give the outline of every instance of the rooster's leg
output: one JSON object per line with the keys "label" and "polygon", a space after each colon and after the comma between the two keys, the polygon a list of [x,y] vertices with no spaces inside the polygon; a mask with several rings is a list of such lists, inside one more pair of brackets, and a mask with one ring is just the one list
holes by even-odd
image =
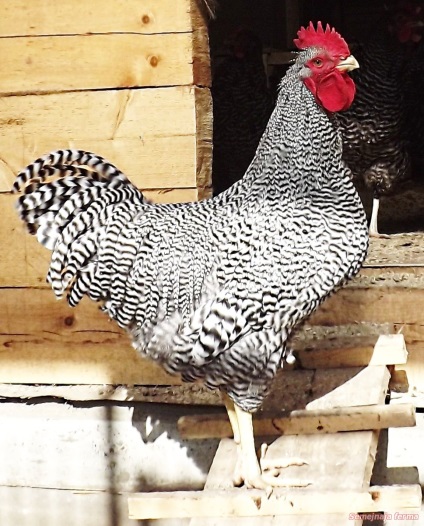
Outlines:
{"label": "rooster's leg", "polygon": [[227,411],[233,433],[234,440],[237,445],[241,444],[240,443],[240,432],[237,417],[235,410],[235,405],[233,401],[229,397],[226,393],[222,393],[222,398]]}
{"label": "rooster's leg", "polygon": [[[280,468],[287,467],[293,465],[302,465],[306,463],[298,458],[284,459],[281,461],[269,461],[266,459],[261,459],[261,464],[259,463],[255,449],[252,414],[243,410],[236,405],[225,395],[224,401],[233,431],[235,440],[238,446],[237,461],[233,481],[235,485],[240,485],[243,483],[249,488],[264,489],[268,491],[273,487],[282,486],[307,486],[309,482],[291,479],[286,479],[278,478]],[[263,454],[266,450],[262,447]]]}
{"label": "rooster's leg", "polygon": [[369,228],[369,236],[371,237],[386,238],[390,238],[390,236],[384,234],[380,234],[378,231],[378,214],[380,201],[379,198],[374,197],[373,199],[373,203],[371,216]]}

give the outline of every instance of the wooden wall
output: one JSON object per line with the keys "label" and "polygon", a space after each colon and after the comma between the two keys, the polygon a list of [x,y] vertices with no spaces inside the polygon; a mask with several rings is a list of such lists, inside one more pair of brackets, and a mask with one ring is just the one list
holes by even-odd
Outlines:
{"label": "wooden wall", "polygon": [[18,0],[3,5],[0,20],[0,54],[2,62],[0,81],[0,350],[0,382],[47,383],[162,382],[165,376],[160,369],[150,368],[145,374],[125,335],[89,302],[73,312],[65,302],[57,302],[44,281],[50,254],[25,232],[14,211],[15,197],[9,192],[17,171],[40,155],[57,148],[81,148],[103,155],[123,170],[148,197],[160,202],[197,200],[210,194],[211,154],[211,111],[209,51],[206,25],[195,0],[90,0]]}
{"label": "wooden wall", "polygon": [[57,148],[75,147],[93,150],[114,162],[139,186],[162,201],[191,200],[206,192],[209,185],[211,134],[209,85],[210,75],[207,30],[193,0],[153,0],[141,2],[136,0],[111,0],[107,2],[76,0],[20,0],[3,6],[0,22],[0,53],[2,58],[0,131],[0,192],[7,192],[17,171],[37,156]]}

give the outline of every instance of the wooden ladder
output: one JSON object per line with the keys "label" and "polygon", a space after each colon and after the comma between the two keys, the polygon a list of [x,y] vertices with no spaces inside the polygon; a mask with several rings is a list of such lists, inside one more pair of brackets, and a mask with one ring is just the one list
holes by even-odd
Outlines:
{"label": "wooden ladder", "polygon": [[[267,526],[280,524],[284,514],[284,526],[338,526],[363,524],[358,513],[370,513],[373,518],[406,517],[411,518],[418,513],[421,505],[421,487],[417,484],[370,486],[377,452],[380,430],[392,427],[415,426],[415,409],[411,404],[385,405],[392,372],[394,378],[394,365],[406,363],[407,355],[403,335],[380,335],[371,355],[356,347],[354,352],[344,353],[344,360],[336,360],[336,355],[341,356],[343,350],[330,349],[331,360],[313,352],[316,362],[336,365],[336,369],[320,368],[313,373],[309,388],[313,393],[315,381],[328,386],[328,392],[310,402],[304,410],[291,411],[289,416],[269,417],[265,415],[255,421],[255,435],[279,436],[268,447],[265,458],[270,460],[292,456],[300,457],[308,463],[300,467],[290,467],[284,470],[284,477],[307,480],[312,483],[306,488],[277,488],[268,497],[264,491],[234,488],[231,483],[236,457],[236,446],[231,438],[231,428],[225,415],[183,417],[179,424],[181,435],[186,438],[217,437],[221,440],[203,490],[141,493],[131,495],[128,500],[130,519],[150,519],[191,517],[190,526],[234,526],[238,525]],[[280,397],[274,397],[273,404],[275,410],[276,400],[284,400],[284,392],[289,390],[290,377],[303,371],[285,371],[278,380]],[[360,359],[369,361],[366,367],[340,367],[346,360],[357,364]],[[334,376],[344,376],[344,380],[334,389]]]}

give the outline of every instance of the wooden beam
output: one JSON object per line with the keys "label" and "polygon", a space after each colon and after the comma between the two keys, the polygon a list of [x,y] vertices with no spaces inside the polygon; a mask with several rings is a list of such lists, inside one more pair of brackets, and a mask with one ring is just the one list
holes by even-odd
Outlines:
{"label": "wooden beam", "polygon": [[[364,268],[370,272],[375,271],[374,275],[380,277],[374,281],[378,287],[378,282],[385,282],[381,278],[381,274],[399,271],[396,281],[398,287],[402,287],[409,278],[408,273],[415,273],[414,268],[417,269],[417,274],[422,276],[422,268],[424,264],[424,254],[422,249],[424,238],[424,232],[413,232],[415,233],[398,234],[391,236],[387,239],[379,238],[370,238],[370,245],[367,257],[364,263]],[[400,271],[402,273],[399,277]]]}
{"label": "wooden beam", "polygon": [[[339,347],[325,348],[329,344],[325,341],[320,341],[306,342],[306,349],[297,351],[296,355],[302,368],[309,369],[349,367],[355,367],[369,365],[397,365],[406,363],[408,355],[406,348],[404,337],[401,333],[393,335],[380,335],[375,345],[370,345],[370,338],[366,338],[362,344],[361,339],[347,338],[335,341],[339,344]],[[351,347],[358,341],[362,345]]]}
{"label": "wooden beam", "polygon": [[141,2],[137,0],[110,0],[106,3],[99,0],[91,0],[89,4],[84,0],[65,0],[59,3],[52,0],[14,0],[13,4],[5,4],[2,10],[2,16],[0,20],[0,36],[10,36],[71,35],[93,33],[120,33],[125,32],[149,34],[154,33],[179,32],[188,32],[192,30],[192,6],[190,0],[181,0],[171,3],[167,0],[145,0]]}
{"label": "wooden beam", "polygon": [[[401,405],[374,405],[366,407],[347,407],[324,410],[302,410],[292,411],[288,417],[260,418],[254,420],[254,431],[256,436],[304,435],[334,433],[348,431],[357,431],[389,428],[394,427],[415,427],[415,407],[411,404],[403,404]],[[186,439],[223,438],[232,436],[232,430],[226,415],[195,415],[181,417],[178,422],[178,429],[181,436]]]}
{"label": "wooden beam", "polygon": [[312,325],[348,325],[359,321],[363,322],[384,323],[388,320],[400,326],[407,324],[418,326],[424,325],[424,296],[420,287],[412,288],[388,286],[372,286],[363,288],[353,283],[349,286],[341,289],[335,294],[326,300],[308,321]]}
{"label": "wooden beam", "polygon": [[167,88],[136,90],[110,90],[6,97],[2,99],[2,113],[0,119],[0,192],[9,192],[17,172],[38,157],[54,149],[75,148],[92,151],[107,158],[126,174],[137,187],[144,189],[183,189],[210,186],[211,158],[211,98],[209,89],[180,86]]}
{"label": "wooden beam", "polygon": [[130,518],[139,520],[150,519],[196,517],[245,517],[334,513],[349,513],[349,509],[364,512],[377,512],[383,510],[409,512],[414,515],[421,506],[421,487],[417,484],[400,486],[374,486],[366,490],[335,490],[321,491],[298,488],[294,491],[284,491],[276,489],[268,499],[263,491],[257,490],[233,489],[217,490],[139,493],[128,498]]}
{"label": "wooden beam", "polygon": [[389,384],[389,388],[391,392],[398,393],[407,393],[409,389],[409,383],[407,374],[405,370],[401,370],[393,369],[391,372],[391,376]]}
{"label": "wooden beam", "polygon": [[[56,92],[113,88],[121,88],[155,86],[193,85],[194,81],[194,62],[204,64],[207,59],[207,53],[203,51],[200,57],[195,61],[193,42],[193,32],[144,35],[140,34],[92,34],[60,36],[14,37],[0,38],[0,54],[2,58],[3,73],[0,79],[0,95]],[[206,63],[204,68],[196,68],[196,83],[205,86],[210,84]]]}

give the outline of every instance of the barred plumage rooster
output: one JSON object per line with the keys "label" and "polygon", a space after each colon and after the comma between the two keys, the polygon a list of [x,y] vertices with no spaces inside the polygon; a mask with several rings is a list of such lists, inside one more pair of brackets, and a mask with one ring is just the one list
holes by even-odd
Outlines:
{"label": "barred plumage rooster", "polygon": [[222,390],[240,455],[233,482],[257,488],[283,484],[276,474],[262,472],[255,450],[251,415],[260,407],[285,356],[287,336],[335,289],[358,272],[368,247],[367,219],[342,156],[341,138],[333,121],[333,114],[350,106],[356,89],[347,72],[358,66],[345,41],[334,29],[310,26],[300,29],[295,43],[301,52],[282,81],[277,104],[251,164],[244,177],[221,195],[201,202],[159,205],[148,202],[118,168],[99,156],[80,150],[60,150],[40,158],[18,174],[13,190],[24,190],[18,201],[19,215],[39,241],[53,252],[47,278],[58,298],[67,291],[69,305],[76,306],[84,295],[101,302],[106,313],[129,332],[136,350],[160,363],[168,372],[180,374],[185,381],[202,380],[208,387]]}

